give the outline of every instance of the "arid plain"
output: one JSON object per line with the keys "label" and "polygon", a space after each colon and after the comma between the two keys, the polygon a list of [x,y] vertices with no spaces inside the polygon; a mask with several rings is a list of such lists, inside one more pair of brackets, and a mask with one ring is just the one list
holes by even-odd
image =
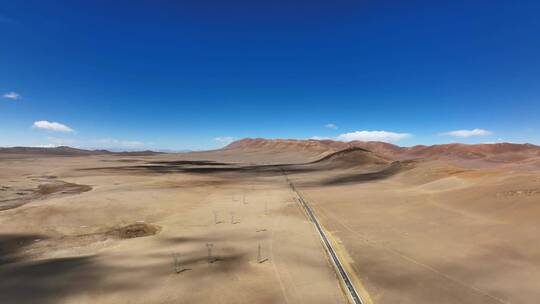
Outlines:
{"label": "arid plain", "polygon": [[534,303],[540,296],[540,148],[530,145],[492,145],[401,148],[381,143],[346,143],[322,141],[243,140],[221,150],[175,154],[83,152],[69,149],[51,153],[40,150],[3,150],[0,156],[0,303],[347,303],[348,299],[313,225],[308,219],[286,179],[290,179],[313,208],[366,303]]}

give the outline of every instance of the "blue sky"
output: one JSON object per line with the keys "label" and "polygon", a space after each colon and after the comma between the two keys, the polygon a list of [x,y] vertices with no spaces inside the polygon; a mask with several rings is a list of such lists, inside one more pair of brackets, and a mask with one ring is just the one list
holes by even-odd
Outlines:
{"label": "blue sky", "polygon": [[185,1],[0,1],[0,146],[68,145],[88,148],[159,149],[210,149],[242,137],[369,139],[388,141],[401,145],[459,142],[474,143],[503,141],[540,143],[540,22],[538,1]]}

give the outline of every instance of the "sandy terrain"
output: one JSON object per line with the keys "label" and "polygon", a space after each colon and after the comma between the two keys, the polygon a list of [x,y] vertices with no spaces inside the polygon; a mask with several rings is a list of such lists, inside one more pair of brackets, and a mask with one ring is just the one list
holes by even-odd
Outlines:
{"label": "sandy terrain", "polygon": [[[225,150],[193,153],[130,156],[100,155],[81,157],[6,158],[1,160],[0,195],[0,303],[343,303],[347,301],[312,224],[308,222],[284,177],[285,172],[315,211],[351,273],[359,291],[372,303],[534,303],[540,296],[540,224],[540,173],[531,166],[487,166],[485,161],[467,167],[436,160],[396,161],[358,148],[340,152],[285,149],[276,154],[257,150]],[[207,246],[213,245],[209,264]],[[264,262],[258,263],[258,245]]]}
{"label": "sandy terrain", "polygon": [[[142,157],[137,160],[107,156],[42,158],[3,161],[0,184],[8,189],[2,192],[1,200],[20,200],[12,208],[0,211],[0,303],[309,303],[342,303],[346,301],[313,227],[306,220],[282,176],[195,174],[144,169],[132,170],[124,168],[138,165],[145,166],[149,157]],[[208,263],[207,242],[212,244],[212,263]],[[162,161],[179,158],[166,155],[152,157]],[[119,169],[83,170],[97,167],[124,167]],[[84,191],[72,191],[73,185],[82,185]],[[258,244],[261,248],[262,263],[258,263]],[[53,189],[52,193],[41,189]]]}
{"label": "sandy terrain", "polygon": [[314,207],[325,225],[352,258],[354,270],[375,303],[534,303],[540,296],[540,227],[538,220],[540,213],[540,172],[512,171],[496,169],[468,170],[437,162],[420,162],[411,164],[412,168],[389,177],[370,181],[360,181],[320,187],[320,181],[328,179],[328,174],[296,176],[298,188]]}

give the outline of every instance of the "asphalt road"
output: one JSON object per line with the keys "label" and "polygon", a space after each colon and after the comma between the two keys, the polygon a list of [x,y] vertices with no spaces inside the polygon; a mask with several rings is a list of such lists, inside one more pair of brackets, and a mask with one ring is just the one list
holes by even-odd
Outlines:
{"label": "asphalt road", "polygon": [[309,218],[314,224],[320,236],[324,246],[328,254],[333,262],[335,268],[339,276],[346,287],[350,298],[354,304],[364,304],[361,297],[356,290],[350,278],[331,244],[326,235],[323,229],[319,223],[314,213],[309,204],[305,201],[301,195],[296,189],[293,183],[290,181],[285,172],[284,174],[288,183],[297,196],[299,201],[306,212]]}

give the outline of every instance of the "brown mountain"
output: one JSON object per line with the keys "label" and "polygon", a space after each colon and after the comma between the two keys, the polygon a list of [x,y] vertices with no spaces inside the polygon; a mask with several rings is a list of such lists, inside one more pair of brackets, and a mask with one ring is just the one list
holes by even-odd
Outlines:
{"label": "brown mountain", "polygon": [[259,151],[274,152],[279,153],[283,151],[294,152],[292,151],[310,152],[320,155],[325,155],[353,147],[365,149],[384,157],[397,160],[404,159],[413,159],[418,158],[452,160],[480,160],[504,163],[522,161],[540,157],[540,147],[535,145],[529,144],[498,143],[492,144],[475,144],[471,145],[456,143],[427,146],[419,145],[411,147],[402,147],[388,143],[371,141],[369,142],[357,141],[345,142],[330,140],[309,140],[246,138],[232,143],[224,148],[224,150],[241,150],[251,152]]}
{"label": "brown mountain", "polygon": [[351,147],[349,148],[332,153],[318,160],[309,163],[309,165],[313,165],[317,167],[324,168],[336,168],[345,169],[358,166],[373,165],[385,165],[390,163],[391,161],[378,155],[377,154],[365,149],[356,147]]}
{"label": "brown mountain", "polygon": [[224,148],[226,150],[267,151],[274,151],[278,152],[287,151],[298,151],[311,152],[323,154],[331,153],[353,147],[362,148],[381,155],[392,158],[400,153],[404,149],[398,146],[382,142],[368,142],[356,141],[346,142],[330,140],[310,140],[281,139],[247,138],[233,142]]}
{"label": "brown mountain", "polygon": [[519,161],[540,156],[540,147],[535,145],[527,144],[500,143],[490,144],[475,144],[471,145],[455,143],[447,144],[428,146],[416,146],[404,149],[400,156],[403,158],[426,158],[449,159],[454,159],[473,160],[480,159],[498,162],[510,162]]}

